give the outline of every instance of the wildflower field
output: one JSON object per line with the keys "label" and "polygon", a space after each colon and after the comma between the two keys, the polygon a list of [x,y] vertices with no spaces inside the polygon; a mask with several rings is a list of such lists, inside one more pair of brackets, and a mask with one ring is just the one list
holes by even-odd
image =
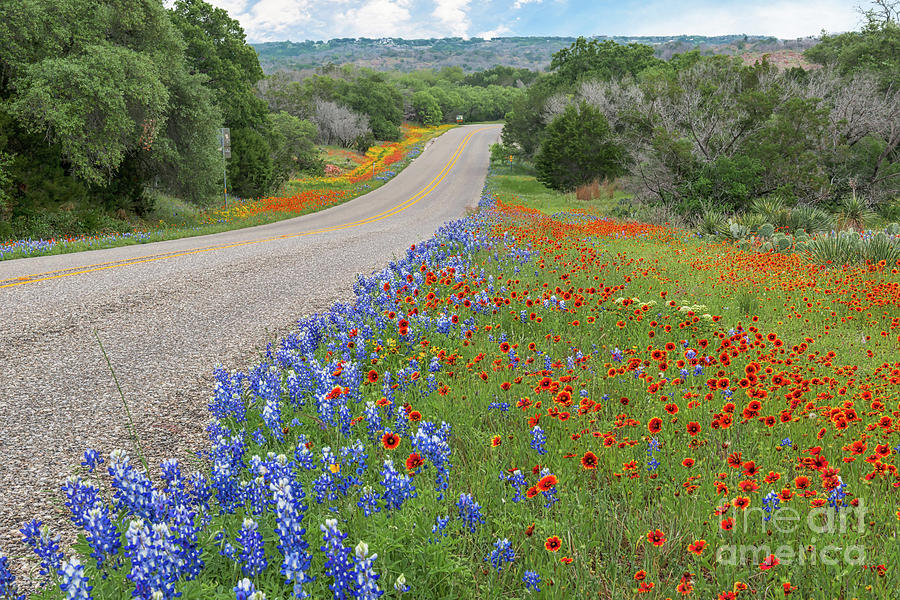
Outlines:
{"label": "wildflower field", "polygon": [[[398,598],[889,598],[899,581],[900,478],[896,466],[900,440],[900,265],[824,268],[797,254],[757,253],[668,228],[612,220],[574,209],[552,215],[499,200],[489,182],[478,213],[447,225],[379,273],[357,280],[354,300],[301,320],[295,333],[268,347],[264,361],[245,373],[217,369],[207,450],[191,465],[168,461],[146,471],[137,453],[86,451],[83,464],[61,488],[75,523],[85,531],[72,557],[61,554],[52,532],[33,521],[21,530],[42,565],[47,584],[38,598]],[[14,583],[0,560],[0,597],[15,597]]]}
{"label": "wildflower field", "polygon": [[[0,241],[0,260],[52,254],[57,254],[190,237],[270,223],[318,211],[345,202],[376,189],[391,179],[421,153],[426,142],[453,127],[449,125],[428,128],[404,124],[402,141],[398,142],[386,142],[373,146],[362,156],[345,150],[342,154],[356,164],[350,169],[342,169],[330,164],[325,176],[304,177],[287,181],[280,195],[254,199],[229,198],[227,206],[213,206],[201,209],[184,210],[184,206],[167,211],[163,208],[155,211],[156,220],[146,220],[136,224],[133,231],[104,233],[100,232],[95,235],[47,239],[25,239]],[[325,155],[330,158],[333,151]]]}

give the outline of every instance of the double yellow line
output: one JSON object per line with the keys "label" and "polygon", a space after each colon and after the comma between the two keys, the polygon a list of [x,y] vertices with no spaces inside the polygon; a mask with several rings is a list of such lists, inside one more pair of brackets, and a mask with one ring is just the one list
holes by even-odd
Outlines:
{"label": "double yellow line", "polygon": [[464,137],[449,160],[427,186],[405,201],[383,212],[357,221],[325,228],[293,234],[287,234],[254,240],[182,251],[149,255],[128,260],[107,262],[66,270],[58,270],[24,276],[12,279],[0,280],[0,288],[5,288],[110,269],[179,257],[193,254],[299,237],[342,230],[380,221],[406,210],[428,195],[449,173],[474,134],[488,128],[475,129]]}

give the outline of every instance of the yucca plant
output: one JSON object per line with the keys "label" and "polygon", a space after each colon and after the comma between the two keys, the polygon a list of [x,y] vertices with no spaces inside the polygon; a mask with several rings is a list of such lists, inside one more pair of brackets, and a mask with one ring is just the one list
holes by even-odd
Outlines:
{"label": "yucca plant", "polygon": [[758,231],[759,227],[766,223],[766,219],[763,216],[753,212],[740,214],[736,219],[736,221],[748,229],[751,233],[755,233]]}
{"label": "yucca plant", "polygon": [[728,224],[723,213],[713,209],[708,209],[703,211],[698,226],[699,231],[705,235],[720,235],[728,229]]}
{"label": "yucca plant", "polygon": [[859,263],[860,256],[861,238],[857,235],[826,234],[815,237],[805,244],[805,251],[814,262],[828,266],[839,266]]}
{"label": "yucca plant", "polygon": [[787,216],[789,228],[793,231],[802,229],[810,233],[816,233],[831,230],[833,225],[831,216],[825,211],[815,207],[807,205],[801,205],[792,209]]}
{"label": "yucca plant", "polygon": [[885,265],[891,266],[895,265],[900,258],[900,238],[887,235],[880,231],[879,233],[863,241],[860,248],[860,258],[868,264],[878,264],[883,260]]}
{"label": "yucca plant", "polygon": [[752,201],[750,208],[752,212],[763,217],[764,221],[778,225],[782,224],[786,212],[786,207],[784,199],[779,196],[764,197],[757,198]]}
{"label": "yucca plant", "polygon": [[861,232],[873,221],[876,216],[875,212],[870,209],[863,200],[854,193],[853,195],[843,198],[836,213],[836,219],[841,228],[857,230]]}

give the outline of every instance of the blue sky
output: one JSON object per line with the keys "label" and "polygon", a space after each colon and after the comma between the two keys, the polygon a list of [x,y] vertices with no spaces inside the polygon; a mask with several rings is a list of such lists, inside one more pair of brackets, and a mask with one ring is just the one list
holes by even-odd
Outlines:
{"label": "blue sky", "polygon": [[405,38],[526,36],[531,35],[558,36],[596,35],[755,34],[791,38],[817,34],[822,31],[839,32],[858,28],[860,21],[855,0],[683,0],[616,1],[593,0],[206,0],[225,9],[242,23],[250,42],[322,40],[341,37],[401,37]]}

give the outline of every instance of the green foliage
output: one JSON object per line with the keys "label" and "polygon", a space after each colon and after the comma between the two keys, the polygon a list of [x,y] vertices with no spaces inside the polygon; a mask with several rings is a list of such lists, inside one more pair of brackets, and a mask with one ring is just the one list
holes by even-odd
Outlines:
{"label": "green foliage", "polygon": [[313,123],[299,119],[285,112],[281,112],[270,115],[272,137],[269,142],[272,151],[273,183],[274,187],[280,185],[292,175],[299,171],[318,174],[324,173],[324,164],[315,147],[316,128]]}
{"label": "green foliage", "polygon": [[255,50],[245,42],[245,34],[237,20],[231,18],[225,10],[213,6],[202,0],[177,0],[170,12],[172,22],[181,34],[185,42],[185,55],[193,71],[206,76],[208,86],[214,93],[226,126],[234,128],[254,127],[260,130],[265,127],[266,103],[255,95],[254,87],[264,76]]}
{"label": "green foliage", "polygon": [[613,179],[625,172],[626,153],[623,147],[615,140],[606,118],[596,109],[585,102],[578,107],[571,105],[548,126],[546,137],[534,162],[539,181],[554,189],[565,191],[570,191],[581,185],[602,179]]}
{"label": "green foliage", "polygon": [[753,194],[758,188],[763,165],[759,160],[748,156],[740,155],[735,157],[721,156],[712,162],[700,166],[696,174],[696,179],[685,182],[681,191],[684,199],[682,212],[696,212],[696,207],[692,202],[696,203],[702,198],[710,201],[723,210],[731,212],[743,210],[748,204]]}
{"label": "green foliage", "polygon": [[868,12],[867,22],[861,31],[850,32],[834,35],[823,35],[819,43],[805,52],[806,59],[824,66],[833,66],[846,75],[864,71],[876,73],[881,81],[886,86],[896,82],[900,76],[900,25],[896,20],[896,15],[891,17]]}
{"label": "green foliage", "polygon": [[855,194],[844,198],[840,202],[836,216],[837,223],[840,227],[863,231],[868,225],[872,223],[876,216],[875,212],[870,209],[863,200]]}
{"label": "green foliage", "polygon": [[652,46],[634,43],[623,45],[611,40],[600,41],[595,39],[589,40],[580,36],[570,47],[561,49],[553,55],[550,68],[563,82],[570,85],[582,80],[593,79],[607,80],[636,74],[649,67],[660,66],[666,63],[655,57]]}
{"label": "green foliage", "polygon": [[728,225],[723,212],[716,209],[707,208],[702,213],[698,228],[701,233],[705,235],[718,235],[728,229]]}
{"label": "green foliage", "polygon": [[9,105],[12,114],[26,124],[29,133],[44,133],[51,143],[58,145],[65,160],[72,165],[74,173],[90,182],[100,184],[109,178],[127,155],[139,150],[146,136],[152,137],[161,120],[168,101],[168,92],[158,76],[150,56],[125,48],[108,45],[85,46],[83,54],[69,57],[49,57],[24,69],[21,77],[17,82],[17,93]]}
{"label": "green foliage", "polygon": [[354,110],[369,115],[371,130],[377,140],[399,140],[401,133],[399,125],[403,122],[402,97],[399,91],[380,74],[370,73],[357,79],[348,85],[342,86],[343,90],[338,99]]}
{"label": "green foliage", "polygon": [[228,161],[229,191],[243,198],[258,197],[267,193],[275,183],[276,179],[275,167],[271,155],[271,148],[267,140],[256,130],[249,128],[231,129],[232,149],[232,158]]}
{"label": "green foliage", "polygon": [[433,96],[428,91],[419,91],[412,95],[412,105],[418,119],[423,124],[427,126],[435,126],[440,124],[443,120],[443,113],[440,106]]}

